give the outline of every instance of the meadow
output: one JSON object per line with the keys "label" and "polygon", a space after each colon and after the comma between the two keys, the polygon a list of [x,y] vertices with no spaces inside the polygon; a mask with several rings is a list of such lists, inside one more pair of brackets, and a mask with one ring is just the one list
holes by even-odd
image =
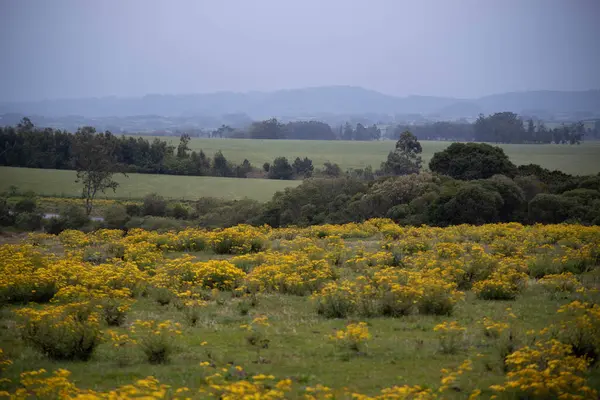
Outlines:
{"label": "meadow", "polygon": [[[156,193],[168,199],[195,200],[201,197],[209,197],[222,198],[228,200],[247,198],[263,201],[270,200],[274,192],[299,185],[302,181],[289,181],[258,179],[183,176],[144,174],[131,174],[127,177],[115,174],[115,178],[120,184],[115,193],[108,191],[104,194],[100,193],[97,198],[140,199],[150,193]],[[76,171],[62,170],[21,168],[13,167],[0,167],[0,191],[7,191],[11,186],[15,186],[22,192],[30,190],[41,196],[72,197],[79,197],[81,193],[81,185],[75,182],[76,178]]]}
{"label": "meadow", "polygon": [[238,226],[216,231],[189,229],[176,233],[104,230],[89,234],[67,230],[57,236],[33,233],[12,244],[0,245],[0,391],[15,398],[176,398],[277,399],[286,398],[423,399],[530,398],[597,399],[600,382],[600,313],[599,298],[600,228],[571,225],[538,225],[502,224],[440,228],[399,226],[388,220],[379,219],[357,224],[315,226],[303,229]]}
{"label": "meadow", "polygon": [[[190,143],[191,150],[202,150],[209,156],[221,150],[227,159],[237,163],[247,159],[254,165],[260,167],[266,162],[272,162],[275,157],[284,156],[292,161],[297,157],[309,157],[316,168],[322,168],[324,162],[338,163],[343,170],[351,168],[363,168],[370,165],[376,170],[394,148],[394,141],[372,141],[368,142],[348,141],[324,141],[223,139],[193,138]],[[498,144],[516,165],[533,163],[552,170],[558,170],[575,175],[596,174],[600,172],[600,142],[586,142],[580,145],[540,145],[518,144]],[[436,141],[421,141],[423,149],[422,157],[426,168],[434,153],[444,150],[452,142]],[[179,137],[159,137],[177,146]]]}

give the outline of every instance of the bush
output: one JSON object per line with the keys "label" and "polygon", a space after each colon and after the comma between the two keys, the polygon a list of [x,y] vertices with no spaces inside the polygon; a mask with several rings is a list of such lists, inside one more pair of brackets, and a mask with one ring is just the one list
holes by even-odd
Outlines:
{"label": "bush", "polygon": [[191,224],[184,221],[168,218],[148,216],[142,218],[138,217],[133,217],[126,223],[125,227],[127,230],[135,228],[141,228],[145,230],[163,232],[172,230],[177,231],[182,230]]}
{"label": "bush", "polygon": [[180,219],[188,219],[190,214],[190,208],[186,205],[181,203],[177,203],[175,204],[174,204],[170,212],[170,214],[173,218]]}
{"label": "bush", "polygon": [[133,217],[136,216],[142,216],[143,210],[142,206],[138,204],[127,204],[125,207],[128,215]]}
{"label": "bush", "polygon": [[38,350],[50,358],[56,360],[78,360],[85,361],[89,359],[101,340],[101,333],[98,314],[89,303],[76,303],[62,306],[52,306],[42,309],[24,308],[16,312],[24,319],[21,333],[24,340]]}
{"label": "bush", "polygon": [[143,201],[142,212],[143,215],[146,215],[162,217],[166,215],[167,208],[167,204],[163,197],[157,194],[153,193],[146,196]]}
{"label": "bush", "polygon": [[14,217],[11,212],[10,207],[6,199],[4,198],[0,198],[0,226],[10,226],[14,224]]}
{"label": "bush", "polygon": [[88,224],[90,221],[83,208],[75,205],[70,205],[62,210],[60,213],[60,217],[64,222],[66,229],[79,229]]}
{"label": "bush", "polygon": [[560,223],[577,216],[579,207],[577,201],[572,198],[559,195],[539,193],[529,202],[528,211],[528,215],[530,222],[536,222],[548,224]]}
{"label": "bush", "polygon": [[153,320],[149,321],[136,320],[133,326],[132,330],[138,338],[138,342],[142,349],[149,363],[156,364],[167,363],[175,349],[175,338],[182,333],[180,324],[169,320],[162,322],[158,322]]}
{"label": "bush", "polygon": [[67,229],[66,224],[64,220],[58,217],[52,217],[50,218],[45,220],[43,224],[44,226],[45,231],[50,234],[58,235],[59,234],[63,231]]}
{"label": "bush", "polygon": [[105,226],[109,229],[124,229],[127,223],[131,218],[124,206],[115,204],[107,208],[104,213],[104,220]]}
{"label": "bush", "polygon": [[37,207],[37,203],[35,198],[33,197],[26,197],[21,199],[15,204],[14,209],[15,213],[32,213],[36,211]]}
{"label": "bush", "polygon": [[15,220],[15,224],[17,228],[23,230],[28,231],[32,231],[40,229],[43,225],[43,218],[41,214],[33,212],[23,212],[16,215]]}

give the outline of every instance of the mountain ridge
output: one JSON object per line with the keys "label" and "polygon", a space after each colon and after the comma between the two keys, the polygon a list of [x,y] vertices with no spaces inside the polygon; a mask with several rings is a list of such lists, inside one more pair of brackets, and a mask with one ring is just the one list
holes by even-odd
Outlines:
{"label": "mountain ridge", "polygon": [[219,115],[231,113],[245,113],[257,119],[286,115],[291,116],[308,116],[321,113],[340,114],[415,114],[460,117],[474,117],[473,113],[477,111],[487,114],[502,111],[512,111],[518,113],[537,111],[551,113],[586,113],[600,114],[600,90],[572,91],[541,90],[500,93],[470,99],[438,96],[413,95],[402,97],[382,93],[374,90],[353,86],[319,86],[264,92],[238,92],[226,91],[207,93],[175,94],[161,94],[151,93],[138,97],[119,97],[115,96],[12,102],[0,102],[0,114],[17,113],[52,117],[83,116],[88,118],[119,117],[142,115],[176,116],[189,115]]}

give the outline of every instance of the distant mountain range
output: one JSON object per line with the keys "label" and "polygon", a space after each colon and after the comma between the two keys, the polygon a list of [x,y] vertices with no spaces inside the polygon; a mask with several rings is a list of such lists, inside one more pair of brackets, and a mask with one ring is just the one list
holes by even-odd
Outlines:
{"label": "distant mountain range", "polygon": [[162,95],[154,94],[141,97],[122,98],[116,97],[48,100],[25,102],[0,102],[0,114],[18,114],[50,117],[81,116],[88,118],[120,117],[150,115],[170,117],[185,117],[201,115],[212,116],[236,113],[246,114],[255,120],[276,116],[308,117],[321,114],[366,114],[370,113],[396,115],[416,114],[437,116],[443,118],[475,117],[480,113],[487,114],[502,111],[511,111],[530,115],[538,113],[553,114],[563,113],[596,116],[600,115],[600,90],[572,92],[560,91],[534,91],[497,94],[474,99],[461,99],[445,97],[418,96],[398,97],[358,87],[344,86],[327,86],[310,88],[283,90],[271,92],[251,92],[245,93],[223,92],[182,95]]}

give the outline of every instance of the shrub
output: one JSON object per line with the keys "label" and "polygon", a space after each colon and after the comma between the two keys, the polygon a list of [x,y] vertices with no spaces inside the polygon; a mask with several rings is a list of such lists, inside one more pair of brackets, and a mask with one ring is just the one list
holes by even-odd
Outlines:
{"label": "shrub", "polygon": [[33,212],[23,212],[16,215],[15,222],[16,227],[21,230],[32,231],[40,229],[43,225],[43,219],[41,214]]}
{"label": "shrub", "polygon": [[221,290],[230,290],[236,288],[241,280],[245,277],[245,273],[230,262],[223,260],[211,260],[207,262],[199,263],[193,266],[194,280],[195,283],[203,287],[212,289],[215,288]]}
{"label": "shrub", "polygon": [[33,197],[26,197],[16,201],[18,202],[14,205],[14,209],[15,213],[33,213],[36,211],[37,207],[37,202],[35,198]]}
{"label": "shrub", "polygon": [[65,221],[61,218],[57,217],[52,217],[50,218],[45,220],[43,223],[45,231],[50,234],[57,235],[61,233],[63,231],[67,229]]}
{"label": "shrub", "polygon": [[597,399],[597,392],[587,385],[585,378],[589,361],[572,355],[571,347],[555,340],[544,342],[539,342],[532,346],[525,346],[507,356],[506,360],[509,370],[506,376],[506,380],[504,384],[489,386],[492,390],[506,394],[512,398],[535,399],[567,398],[572,399]]}
{"label": "shrub", "polygon": [[10,206],[5,198],[0,198],[0,226],[10,226],[14,224],[14,217],[11,212]]}
{"label": "shrub", "polygon": [[123,205],[114,204],[107,208],[104,213],[104,220],[105,226],[109,229],[124,229],[127,223],[131,218],[126,209]]}
{"label": "shrub", "polygon": [[578,356],[584,356],[593,361],[597,360],[600,355],[600,305],[577,301],[574,301],[559,308],[558,312],[561,316],[561,320],[559,324],[559,329],[557,335],[562,342],[571,346],[574,354]]}
{"label": "shrub", "polygon": [[52,359],[59,360],[88,360],[101,340],[100,333],[99,316],[90,303],[72,303],[64,306],[50,306],[40,310],[31,308],[22,308],[15,312],[23,318],[23,325],[21,329],[21,334],[24,340],[38,350]]}
{"label": "shrub", "polygon": [[573,198],[552,194],[539,193],[529,202],[528,211],[528,216],[530,221],[548,224],[560,223],[577,216],[579,207],[577,201]]}
{"label": "shrub", "polygon": [[342,281],[340,282],[332,282],[327,284],[317,293],[313,297],[316,303],[317,312],[322,315],[329,318],[344,318],[354,313],[357,309],[357,288],[355,283],[351,281]]}
{"label": "shrub", "polygon": [[170,211],[170,215],[174,218],[179,219],[188,219],[190,214],[190,209],[185,204],[179,203],[175,203]]}
{"label": "shrub", "polygon": [[102,307],[102,315],[105,322],[110,326],[121,326],[125,321],[127,313],[131,305],[131,302],[120,299],[110,298],[106,298],[100,303]]}
{"label": "shrub", "polygon": [[435,326],[433,329],[434,332],[438,332],[440,348],[443,353],[451,354],[454,353],[464,345],[466,328],[459,325],[455,320],[451,322],[444,322]]}
{"label": "shrub", "polygon": [[371,337],[367,324],[364,322],[360,322],[356,323],[351,323],[347,325],[345,330],[337,330],[335,334],[330,336],[330,340],[336,343],[340,347],[349,349],[356,352],[360,351]]}
{"label": "shrub", "polygon": [[578,289],[582,287],[578,280],[576,276],[569,272],[558,274],[553,274],[547,275],[540,279],[538,282],[544,289],[552,295],[555,296],[559,294],[569,293],[573,293]]}
{"label": "shrub", "polygon": [[499,272],[497,271],[492,274],[489,279],[487,279],[477,282],[473,286],[473,290],[479,298],[486,300],[512,300],[516,298],[517,294],[521,291],[525,284],[527,275],[514,271],[507,271]]}
{"label": "shrub", "polygon": [[134,217],[138,216],[142,216],[143,213],[143,209],[141,205],[137,204],[127,204],[125,207],[128,215]]}
{"label": "shrub", "polygon": [[167,208],[167,204],[163,197],[157,194],[153,193],[146,196],[143,201],[142,212],[143,215],[148,215],[162,217],[166,215]]}
{"label": "shrub", "polygon": [[169,362],[171,356],[176,348],[175,338],[182,333],[180,324],[167,320],[162,322],[158,322],[153,320],[146,321],[136,320],[131,328],[131,333],[136,337],[137,341],[145,355],[148,362],[152,364],[163,364]]}
{"label": "shrub", "polygon": [[60,217],[58,217],[64,221],[64,226],[68,229],[79,229],[89,223],[89,219],[85,212],[83,208],[76,205],[70,205],[60,211]]}

